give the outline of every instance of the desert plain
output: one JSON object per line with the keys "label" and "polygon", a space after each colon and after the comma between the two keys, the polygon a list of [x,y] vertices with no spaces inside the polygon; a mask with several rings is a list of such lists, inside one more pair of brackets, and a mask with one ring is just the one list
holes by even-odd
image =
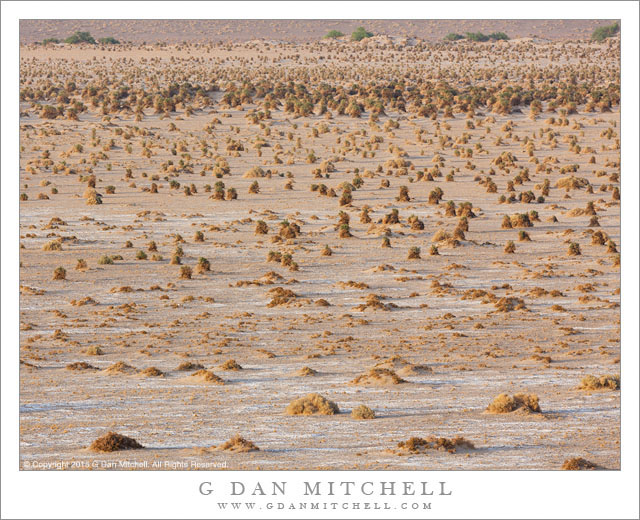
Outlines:
{"label": "desert plain", "polygon": [[[217,43],[121,43],[117,45],[22,45],[20,59],[20,233],[20,457],[23,469],[57,461],[73,462],[78,469],[97,469],[91,463],[126,460],[219,463],[230,469],[556,470],[576,464],[599,469],[620,469],[620,39],[521,38],[486,42],[446,42],[379,34],[356,43],[345,38],[289,42],[263,39]],[[109,452],[92,443],[111,431],[135,440],[142,448]]]}

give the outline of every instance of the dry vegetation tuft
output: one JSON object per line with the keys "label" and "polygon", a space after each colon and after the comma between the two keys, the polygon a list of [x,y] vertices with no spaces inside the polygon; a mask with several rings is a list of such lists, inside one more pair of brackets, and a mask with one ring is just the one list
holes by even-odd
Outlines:
{"label": "dry vegetation tuft", "polygon": [[203,382],[217,384],[222,385],[224,384],[224,380],[212,372],[208,370],[204,369],[200,369],[195,372],[191,375],[192,378],[197,379]]}
{"label": "dry vegetation tuft", "polygon": [[466,451],[475,449],[474,444],[460,436],[452,439],[431,436],[427,438],[413,437],[406,441],[400,441],[397,446],[400,452],[412,454],[421,454],[425,453],[429,450],[445,451],[452,454],[461,451]]}
{"label": "dry vegetation tuft", "polygon": [[578,389],[587,390],[620,390],[620,377],[617,375],[605,375],[598,377],[592,375],[583,376]]}
{"label": "dry vegetation tuft", "polygon": [[287,407],[285,411],[287,415],[332,415],[340,413],[338,405],[334,402],[327,399],[321,395],[316,393],[312,393],[291,402]]}
{"label": "dry vegetation tuft", "polygon": [[224,443],[216,448],[217,451],[224,451],[236,453],[245,453],[255,451],[259,451],[259,448],[252,442],[243,438],[242,436],[236,435],[229,440]]}
{"label": "dry vegetation tuft", "polygon": [[351,416],[356,419],[367,420],[373,419],[376,417],[375,413],[372,409],[365,405],[360,405],[352,409]]}
{"label": "dry vegetation tuft", "polygon": [[134,439],[114,432],[110,432],[95,440],[90,446],[91,451],[104,452],[110,452],[128,450],[143,449],[144,447]]}
{"label": "dry vegetation tuft", "polygon": [[541,411],[537,395],[520,393],[512,396],[503,393],[496,397],[489,405],[486,410],[488,413],[495,414],[502,414],[515,412],[524,413],[541,413]]}
{"label": "dry vegetation tuft", "polygon": [[398,376],[393,370],[385,368],[372,368],[367,373],[359,375],[351,381],[351,384],[360,385],[383,386],[395,385],[400,384],[408,382],[407,381]]}
{"label": "dry vegetation tuft", "polygon": [[591,462],[583,458],[580,457],[576,457],[565,460],[562,466],[561,470],[568,470],[572,471],[579,470],[593,470],[597,469],[597,466]]}

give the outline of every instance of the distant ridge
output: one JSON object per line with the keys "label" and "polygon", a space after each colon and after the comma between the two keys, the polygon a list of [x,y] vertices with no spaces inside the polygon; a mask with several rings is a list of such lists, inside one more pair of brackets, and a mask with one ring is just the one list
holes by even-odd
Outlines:
{"label": "distant ridge", "polygon": [[504,31],[512,38],[536,37],[555,40],[570,39],[585,39],[590,37],[595,28],[610,24],[614,20],[20,20],[20,44],[39,42],[46,38],[64,38],[77,31],[88,31],[96,38],[112,36],[122,41],[157,43],[206,42],[231,41],[236,42],[260,39],[295,42],[315,41],[323,37],[328,31],[334,29],[350,35],[359,25],[376,34],[384,34],[398,36],[413,36],[427,40],[442,40],[449,32],[485,32]]}

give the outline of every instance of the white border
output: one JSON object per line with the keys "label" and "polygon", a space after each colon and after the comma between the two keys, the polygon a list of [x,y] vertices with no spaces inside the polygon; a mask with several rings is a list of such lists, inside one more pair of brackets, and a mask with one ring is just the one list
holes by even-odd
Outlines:
{"label": "white border", "polygon": [[[217,498],[199,496],[197,486],[204,480],[212,481],[215,489],[222,489],[229,480],[289,481],[291,486],[302,480],[446,481],[455,494],[450,497],[433,497],[431,512],[420,511],[415,517],[464,518],[638,518],[638,250],[638,96],[638,2],[206,2],[2,2],[2,68],[1,205],[2,247],[2,463],[2,518],[132,518],[210,518],[223,514],[214,507]],[[18,308],[16,304],[18,292],[18,108],[19,18],[63,18],[84,19],[107,18],[119,12],[127,18],[242,18],[249,12],[252,18],[387,19],[453,19],[464,13],[465,19],[486,19],[492,12],[504,18],[622,19],[622,114],[621,135],[622,157],[622,296],[622,470],[614,472],[304,472],[197,472],[193,473],[113,472],[86,474],[79,472],[18,472]],[[265,518],[322,517],[389,518],[389,511],[273,511],[260,510],[259,515]],[[398,510],[393,517],[411,517],[412,513]],[[247,512],[227,513],[228,517],[245,517]]]}

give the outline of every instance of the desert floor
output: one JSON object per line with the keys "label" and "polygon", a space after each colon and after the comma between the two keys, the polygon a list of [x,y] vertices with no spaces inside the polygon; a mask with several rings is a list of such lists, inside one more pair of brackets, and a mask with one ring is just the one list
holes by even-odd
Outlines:
{"label": "desert floor", "polygon": [[[461,87],[532,81],[553,70],[559,83],[574,75],[582,82],[607,85],[619,82],[619,48],[612,43],[543,43],[525,39],[493,44],[412,47],[412,42],[379,37],[359,45],[346,42],[105,47],[22,47],[21,86],[42,90],[36,103],[56,106],[79,100],[88,107],[76,119],[43,119],[34,99],[21,100],[20,211],[20,458],[22,467],[45,462],[142,461],[225,462],[230,469],[559,469],[567,458],[582,457],[607,470],[620,468],[620,391],[579,389],[583,377],[620,373],[619,265],[620,237],[618,107],[603,111],[578,103],[576,113],[549,112],[546,103],[537,118],[523,105],[498,114],[489,107],[433,118],[387,106],[376,122],[367,107],[360,117],[313,112],[302,116],[273,107],[271,117],[252,123],[249,113],[264,110],[258,93],[234,107],[223,103],[229,80],[291,80],[312,90],[321,78],[348,91],[353,83],[387,83],[411,71]],[[133,110],[101,111],[80,94],[91,81],[115,90],[124,85],[169,91],[170,83],[218,84],[206,103],[181,101],[166,114],[148,106],[137,119]],[[500,394],[537,394],[541,413],[486,413],[487,406]],[[467,438],[476,449],[407,452],[396,445],[413,437]],[[286,415],[290,401],[316,392],[339,405],[336,415]],[[109,430],[136,438],[146,449],[98,454],[87,447]],[[247,453],[212,449],[239,434],[261,448]],[[198,363],[222,379],[222,385],[177,368],[184,362]],[[349,412],[361,403],[376,411],[374,420],[356,420]],[[237,200],[215,199],[217,181],[237,191]],[[351,238],[340,238],[339,211],[348,215]],[[533,212],[531,227],[516,228],[517,215]],[[360,383],[352,381],[374,367],[389,369]],[[345,182],[351,183],[352,202],[340,205]],[[517,200],[520,193],[543,194],[543,202]],[[75,82],[69,99],[56,99],[67,82]],[[428,201],[437,187],[444,193],[438,204]],[[197,270],[200,257],[209,260],[210,271]],[[465,214],[468,230],[453,236]],[[255,234],[258,220],[267,224],[267,234]],[[57,267],[66,269],[66,279],[52,279]],[[514,217],[514,227],[503,229],[504,215]],[[408,188],[409,200],[397,200],[402,185]],[[383,221],[396,208],[400,223]],[[420,258],[408,259],[410,248],[420,247]],[[567,254],[572,243],[578,243],[581,255]],[[191,278],[180,277],[185,265],[193,269]],[[456,210],[447,216],[447,202],[454,201]],[[592,238],[600,231],[607,246]],[[300,376],[304,366],[318,372]],[[408,222],[415,215],[425,228]],[[504,252],[510,240],[516,252]]]}

